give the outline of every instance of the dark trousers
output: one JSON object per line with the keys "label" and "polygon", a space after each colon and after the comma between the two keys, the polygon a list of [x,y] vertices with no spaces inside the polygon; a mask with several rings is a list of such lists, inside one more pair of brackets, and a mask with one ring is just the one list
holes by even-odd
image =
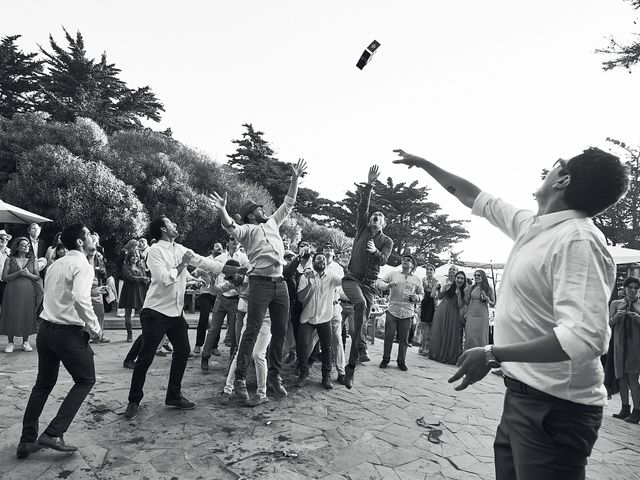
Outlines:
{"label": "dark trousers", "polygon": [[188,335],[188,325],[183,316],[170,317],[151,309],[146,308],[141,311],[140,320],[142,331],[142,344],[133,372],[128,400],[132,402],[139,403],[144,396],[143,389],[146,378],[146,374],[153,361],[157,349],[165,333],[173,347],[172,359],[166,396],[166,400],[176,400],[181,398],[181,382],[185,371],[190,350]]}
{"label": "dark trousers", "polygon": [[298,336],[297,341],[298,349],[298,364],[301,374],[309,374],[309,358],[314,349],[317,344],[313,341],[313,333],[317,330],[321,351],[320,356],[322,364],[322,371],[323,377],[330,375],[331,369],[331,346],[332,334],[330,321],[318,324],[300,323],[298,330]]}
{"label": "dark trousers", "polygon": [[[209,330],[208,330],[202,353],[202,358],[210,358],[213,349],[218,347],[221,329],[225,318],[227,318],[227,328],[232,334],[232,345],[235,341],[235,324],[238,302],[238,297],[226,297],[223,295],[218,295],[214,305],[212,318]],[[232,346],[232,351],[236,349]]]}
{"label": "dark trousers", "polygon": [[387,311],[386,313],[383,361],[390,361],[391,353],[395,336],[397,331],[398,337],[398,353],[397,360],[398,364],[405,363],[408,344],[409,332],[412,318],[400,318],[396,317]]}
{"label": "dark trousers", "polygon": [[142,347],[142,342],[143,336],[141,333],[136,339],[129,350],[125,358],[125,361],[135,361],[137,358]]}
{"label": "dark trousers", "polygon": [[269,354],[269,375],[276,376],[280,374],[283,350],[289,316],[289,297],[286,282],[282,280],[274,282],[255,278],[250,276],[249,286],[247,295],[248,301],[245,331],[241,339],[238,351],[235,376],[236,380],[244,380],[246,376],[246,371],[252,356],[253,349],[267,309],[269,309],[271,320],[271,332],[272,336]]}
{"label": "dark trousers", "polygon": [[61,362],[73,379],[74,384],[63,401],[55,417],[45,430],[46,434],[56,437],[61,436],[66,432],[86,397],[95,383],[95,377],[94,354],[89,344],[90,335],[79,326],[57,325],[46,321],[42,321],[38,331],[36,342],[38,358],[38,374],[24,413],[21,443],[35,442],[38,435],[39,419],[49,395],[56,384]]}
{"label": "dark trousers", "polygon": [[350,353],[348,363],[350,367],[355,367],[359,359],[360,353],[366,353],[366,342],[362,340],[362,328],[367,322],[373,305],[374,295],[372,288],[351,279],[344,279],[342,283],[342,287],[345,294],[352,303],[354,308],[354,328],[352,333]]}
{"label": "dark trousers", "polygon": [[208,293],[204,293],[199,296],[199,318],[197,326],[196,341],[195,345],[202,347],[204,344],[207,331],[209,327],[209,316],[215,303],[216,297]]}
{"label": "dark trousers", "polygon": [[516,392],[508,389],[505,395],[503,416],[497,430],[494,446],[496,475],[496,480],[584,480],[587,459],[597,438],[598,431],[602,420],[602,407],[578,404],[547,395],[539,395]]}

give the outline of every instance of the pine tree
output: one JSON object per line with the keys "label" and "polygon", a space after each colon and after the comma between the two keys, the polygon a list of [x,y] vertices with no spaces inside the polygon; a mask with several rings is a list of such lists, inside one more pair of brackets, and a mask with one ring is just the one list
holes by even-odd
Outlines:
{"label": "pine tree", "polygon": [[42,71],[42,61],[35,59],[37,53],[23,53],[16,44],[21,35],[4,36],[0,41],[0,116],[11,118],[15,113],[26,112],[34,110],[34,99],[38,91],[38,78]]}
{"label": "pine tree", "polygon": [[136,129],[142,128],[141,118],[146,118],[157,122],[161,118],[159,113],[165,109],[148,86],[133,90],[127,87],[126,83],[119,78],[121,70],[107,60],[106,52],[102,54],[99,61],[89,58],[86,52],[83,37],[79,31],[74,39],[65,29],[64,31],[68,46],[66,50],[58,45],[50,34],[49,41],[52,51],[48,52],[41,47],[47,69],[42,81],[43,97],[42,110],[51,114],[53,119],[68,122],[78,117],[90,118],[100,125],[108,134],[121,130]]}

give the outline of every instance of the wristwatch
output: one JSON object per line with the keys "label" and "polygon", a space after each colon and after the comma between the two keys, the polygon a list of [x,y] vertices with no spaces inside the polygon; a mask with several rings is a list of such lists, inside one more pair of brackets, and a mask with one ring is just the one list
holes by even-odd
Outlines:
{"label": "wristwatch", "polygon": [[496,358],[493,353],[493,344],[489,344],[484,347],[486,364],[489,368],[495,369],[496,368],[500,368],[500,363]]}

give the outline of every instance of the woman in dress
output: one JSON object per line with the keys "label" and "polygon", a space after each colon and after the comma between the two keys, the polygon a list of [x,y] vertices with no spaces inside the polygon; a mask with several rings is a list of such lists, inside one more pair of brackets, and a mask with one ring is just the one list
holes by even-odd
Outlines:
{"label": "woman in dress", "polygon": [[118,307],[125,309],[125,327],[127,331],[127,342],[132,342],[132,327],[131,318],[133,310],[139,311],[142,309],[147,289],[150,280],[145,274],[140,259],[139,251],[135,248],[127,252],[125,258],[122,268],[123,285],[119,299]]}
{"label": "woman in dress", "polygon": [[34,257],[29,253],[30,241],[25,237],[18,237],[13,242],[9,256],[5,262],[3,270],[2,279],[6,283],[0,316],[0,334],[8,336],[8,344],[4,352],[11,354],[14,350],[14,336],[23,337],[23,351],[30,352],[32,348],[28,341],[29,336],[36,333],[37,329],[36,301],[40,279]]}
{"label": "woman in dress", "polygon": [[474,273],[474,282],[470,289],[469,295],[467,295],[465,301],[468,305],[468,309],[465,318],[464,351],[474,347],[483,347],[488,343],[489,331],[489,312],[488,307],[493,307],[495,304],[495,296],[493,290],[489,284],[486,274],[483,270],[476,270]]}
{"label": "woman in dress", "polygon": [[[622,404],[621,412],[612,416],[630,423],[636,423],[640,422],[640,304],[638,297],[640,286],[640,279],[633,277],[628,277],[624,282],[624,299],[613,301],[610,306],[610,325],[612,329],[612,336],[613,352],[609,351],[608,357],[613,356],[614,369],[620,393]],[[629,392],[630,390],[634,408],[632,412],[629,401]]]}
{"label": "woman in dress", "polygon": [[437,294],[436,288],[438,281],[434,278],[435,268],[432,264],[425,264],[426,274],[423,280],[424,297],[421,303],[419,331],[421,342],[418,352],[419,355],[427,356],[430,346],[431,330],[433,318],[435,311],[435,302],[434,298]]}
{"label": "woman in dress", "polygon": [[455,274],[453,283],[448,279],[444,287],[437,285],[437,297],[442,300],[436,309],[433,319],[431,343],[428,357],[441,363],[455,364],[462,352],[461,334],[463,321],[461,311],[465,304],[466,275],[462,271]]}

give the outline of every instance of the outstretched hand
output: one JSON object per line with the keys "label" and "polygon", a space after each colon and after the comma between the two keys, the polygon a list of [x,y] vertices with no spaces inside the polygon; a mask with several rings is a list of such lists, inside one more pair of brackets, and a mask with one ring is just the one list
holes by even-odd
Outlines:
{"label": "outstretched hand", "polygon": [[376,165],[374,165],[370,167],[368,174],[368,178],[367,183],[369,184],[373,184],[378,178],[380,174],[379,167]]}
{"label": "outstretched hand", "polygon": [[454,388],[457,391],[464,390],[468,386],[482,379],[488,374],[491,369],[486,364],[484,348],[480,347],[476,347],[465,351],[460,357],[457,362],[458,369],[454,375],[447,382],[452,383],[462,378],[462,382]]}
{"label": "outstretched hand", "polygon": [[226,209],[227,201],[227,193],[225,192],[223,197],[221,197],[218,193],[214,191],[210,196],[209,194],[209,198],[212,202],[214,206],[217,210],[221,211]]}
{"label": "outstretched hand", "polygon": [[424,161],[424,159],[415,155],[408,153],[401,149],[394,149],[393,152],[397,153],[401,158],[393,160],[393,163],[398,164],[402,164],[406,165],[410,168],[421,165],[419,164]]}
{"label": "outstretched hand", "polygon": [[300,158],[295,166],[292,166],[293,174],[293,176],[299,178],[303,176],[306,173],[307,165],[304,159]]}

